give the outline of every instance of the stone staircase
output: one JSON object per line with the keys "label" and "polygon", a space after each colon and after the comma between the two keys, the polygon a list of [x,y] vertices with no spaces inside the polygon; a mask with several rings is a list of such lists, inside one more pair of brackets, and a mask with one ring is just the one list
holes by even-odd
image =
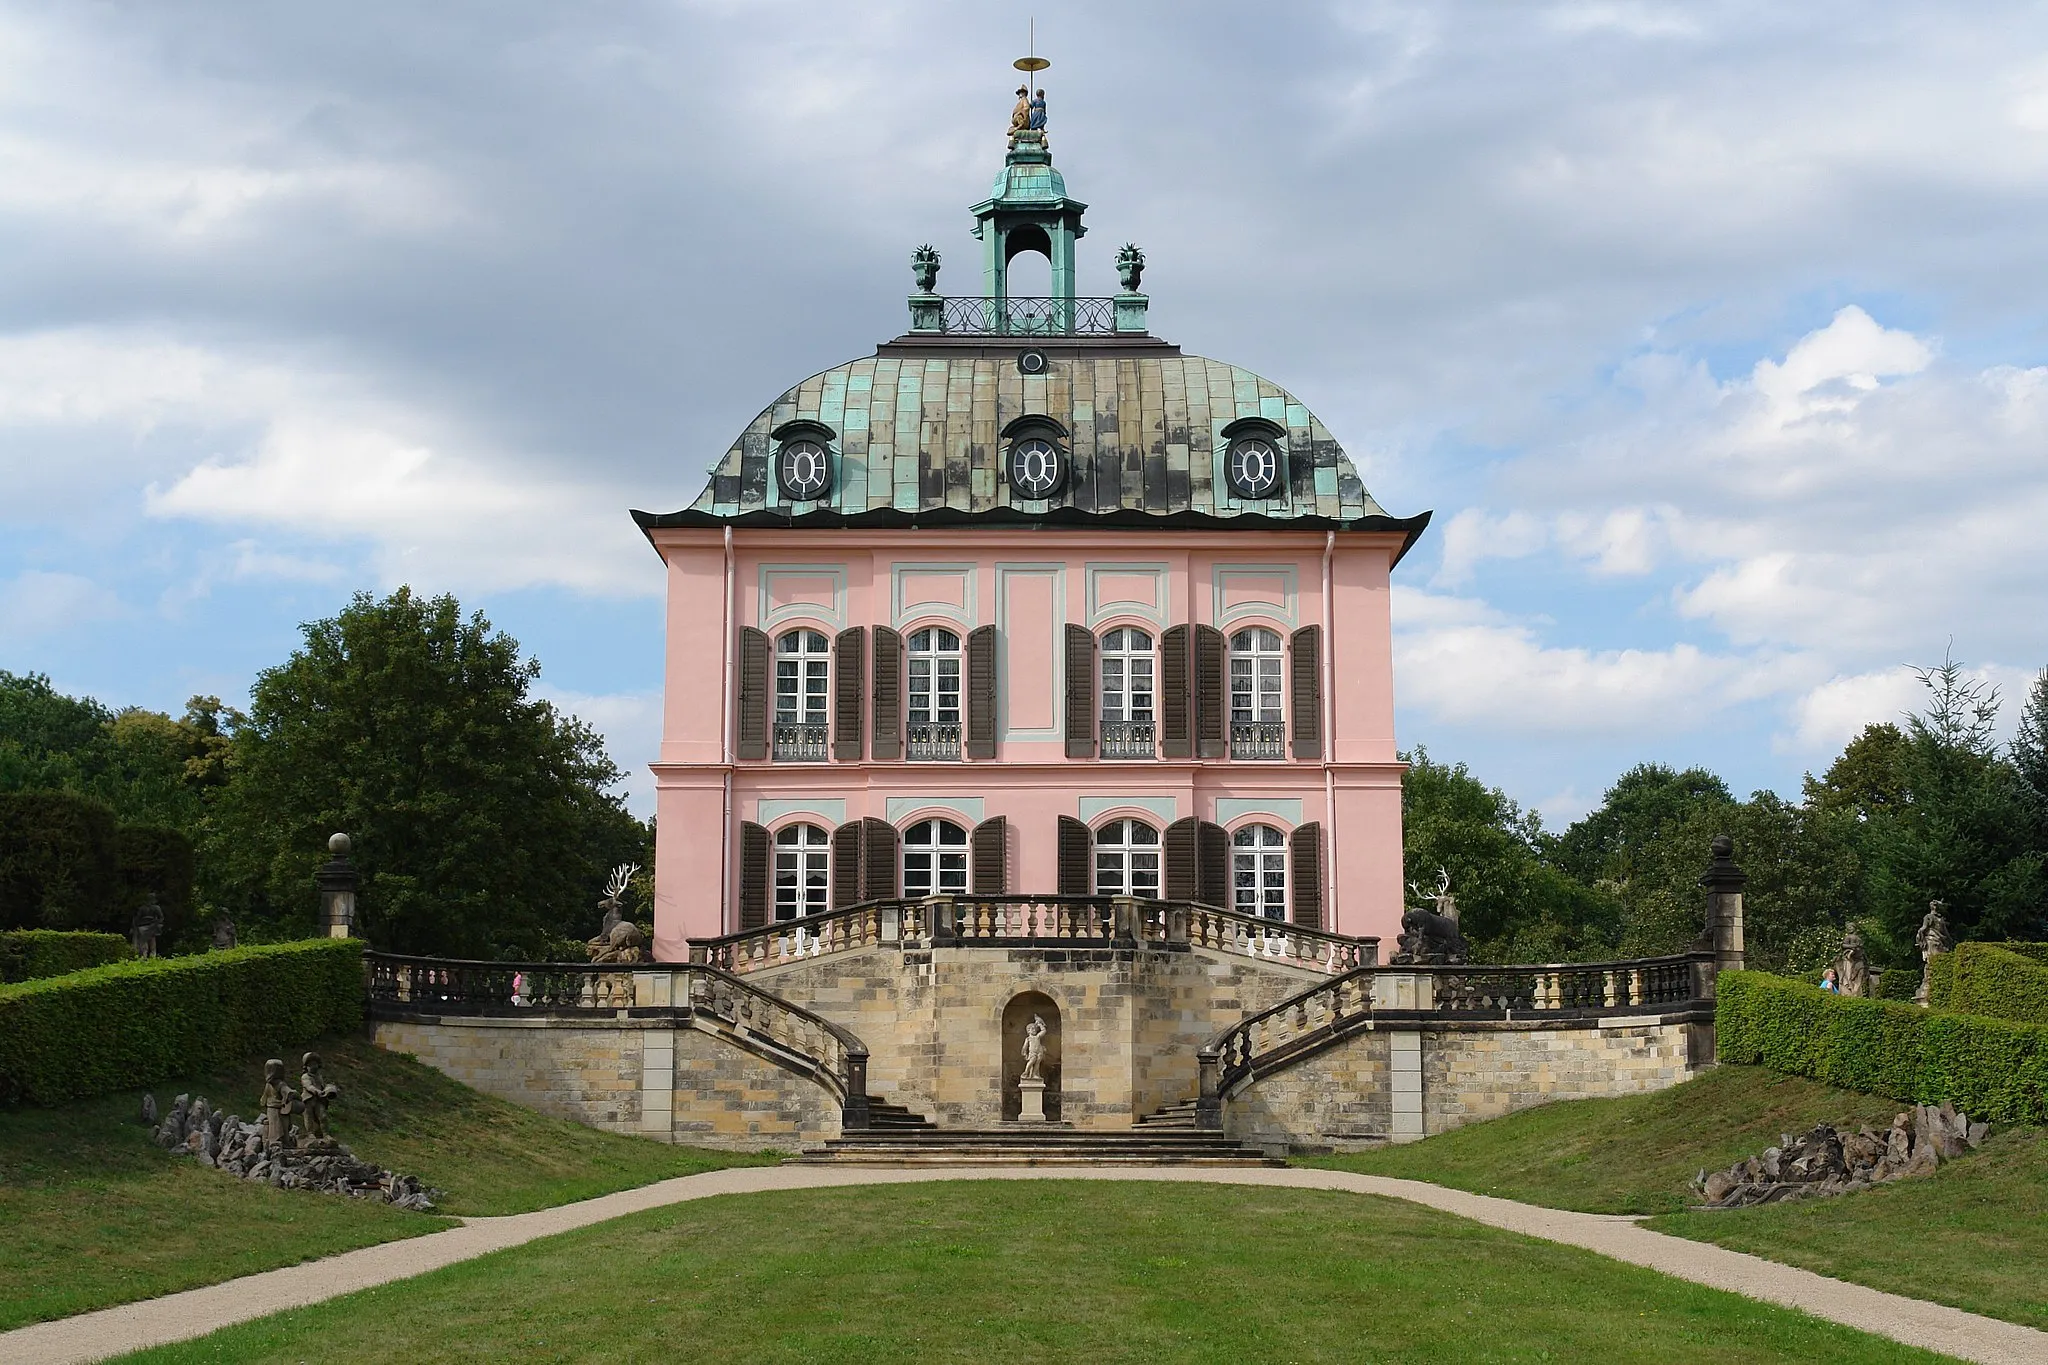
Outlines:
{"label": "stone staircase", "polygon": [[1140,1119],[1132,1129],[1121,1131],[1076,1130],[1061,1124],[1008,1125],[989,1130],[945,1130],[899,1105],[871,1102],[871,1127],[848,1132],[794,1158],[797,1163],[904,1167],[1054,1166],[1060,1165],[1252,1167],[1285,1165],[1255,1148],[1239,1145],[1221,1133],[1195,1129],[1192,1099]]}

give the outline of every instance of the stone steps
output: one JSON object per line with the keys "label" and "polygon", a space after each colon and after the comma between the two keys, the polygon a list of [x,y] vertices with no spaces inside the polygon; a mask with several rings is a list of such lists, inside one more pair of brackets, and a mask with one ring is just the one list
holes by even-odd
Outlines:
{"label": "stone steps", "polygon": [[927,1129],[914,1131],[860,1130],[807,1150],[795,1160],[804,1164],[850,1164],[895,1166],[1084,1165],[1145,1166],[1180,1165],[1242,1167],[1281,1165],[1255,1148],[1241,1146],[1220,1133],[1147,1126],[1123,1131],[1080,1131],[1061,1127],[1039,1128],[974,1130]]}
{"label": "stone steps", "polygon": [[1195,1130],[1197,1101],[1192,1099],[1166,1104],[1152,1114],[1142,1116],[1136,1121],[1138,1127],[1150,1130]]}

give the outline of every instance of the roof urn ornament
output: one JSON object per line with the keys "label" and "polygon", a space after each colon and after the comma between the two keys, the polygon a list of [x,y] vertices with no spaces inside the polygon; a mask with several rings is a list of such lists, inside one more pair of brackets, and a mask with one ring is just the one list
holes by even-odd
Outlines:
{"label": "roof urn ornament", "polygon": [[1146,261],[1143,251],[1134,243],[1127,242],[1119,250],[1115,258],[1115,262],[1121,287],[1127,293],[1134,293],[1139,290],[1143,271]]}
{"label": "roof urn ornament", "polygon": [[928,243],[919,246],[914,250],[911,263],[917,288],[920,293],[928,295],[934,293],[941,262],[940,254],[934,246]]}

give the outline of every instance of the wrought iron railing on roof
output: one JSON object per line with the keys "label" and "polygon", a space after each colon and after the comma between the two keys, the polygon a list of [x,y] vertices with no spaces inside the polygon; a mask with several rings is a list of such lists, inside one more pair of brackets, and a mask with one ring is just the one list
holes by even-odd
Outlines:
{"label": "wrought iron railing on roof", "polygon": [[1013,297],[999,300],[982,298],[948,297],[939,300],[940,330],[948,334],[1020,336],[1111,335],[1117,333],[1116,299],[1109,297]]}

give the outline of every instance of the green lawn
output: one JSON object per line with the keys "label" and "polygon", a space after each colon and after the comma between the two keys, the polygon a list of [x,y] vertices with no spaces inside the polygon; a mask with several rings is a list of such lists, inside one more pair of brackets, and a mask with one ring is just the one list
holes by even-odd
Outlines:
{"label": "green lawn", "polygon": [[[50,1108],[0,1107],[0,1329],[185,1289],[449,1226],[450,1220],[332,1196],[283,1191],[229,1177],[156,1149],[138,1119],[139,1091]],[[415,1062],[355,1040],[330,1039],[321,1046],[329,1077],[345,1090],[331,1115],[334,1129],[358,1154],[448,1190],[444,1210],[458,1215],[507,1213],[547,1206],[713,1167],[762,1160],[599,1133],[476,1093]],[[252,1117],[261,1058],[243,1068],[155,1087],[161,1106],[180,1090],[201,1094]]]}
{"label": "green lawn", "polygon": [[129,1358],[157,1362],[439,1361],[770,1362],[860,1361],[983,1362],[1579,1362],[1711,1365],[1740,1362],[1906,1362],[1940,1357],[1575,1250],[1516,1236],[1398,1202],[1320,1192],[1217,1185],[1022,1181],[831,1189],[717,1198],[653,1211]]}
{"label": "green lawn", "polygon": [[1298,1164],[1425,1180],[1455,1188],[1559,1208],[1601,1213],[1644,1214],[1681,1211],[1696,1200],[1689,1185],[1699,1170],[1725,1167],[1820,1121],[1887,1127],[1901,1103],[1750,1067],[1722,1066],[1684,1084],[1656,1093],[1616,1099],[1557,1102],[1462,1128],[1412,1144],[1343,1156],[1303,1158]]}
{"label": "green lawn", "polygon": [[1981,1151],[1944,1167],[1932,1178],[1904,1181],[1854,1195],[1765,1208],[1698,1213],[1680,1212],[1697,1201],[1688,1184],[1699,1169],[1723,1167],[1820,1121],[1884,1125],[1904,1106],[1895,1100],[1838,1090],[1753,1067],[1721,1066],[1684,1085],[1648,1096],[1551,1104],[1407,1145],[1353,1156],[1305,1159],[1304,1164],[1407,1177],[1548,1206],[1597,1212],[1664,1214],[1647,1225],[1870,1286],[2048,1330],[2048,1129],[1996,1131]]}

